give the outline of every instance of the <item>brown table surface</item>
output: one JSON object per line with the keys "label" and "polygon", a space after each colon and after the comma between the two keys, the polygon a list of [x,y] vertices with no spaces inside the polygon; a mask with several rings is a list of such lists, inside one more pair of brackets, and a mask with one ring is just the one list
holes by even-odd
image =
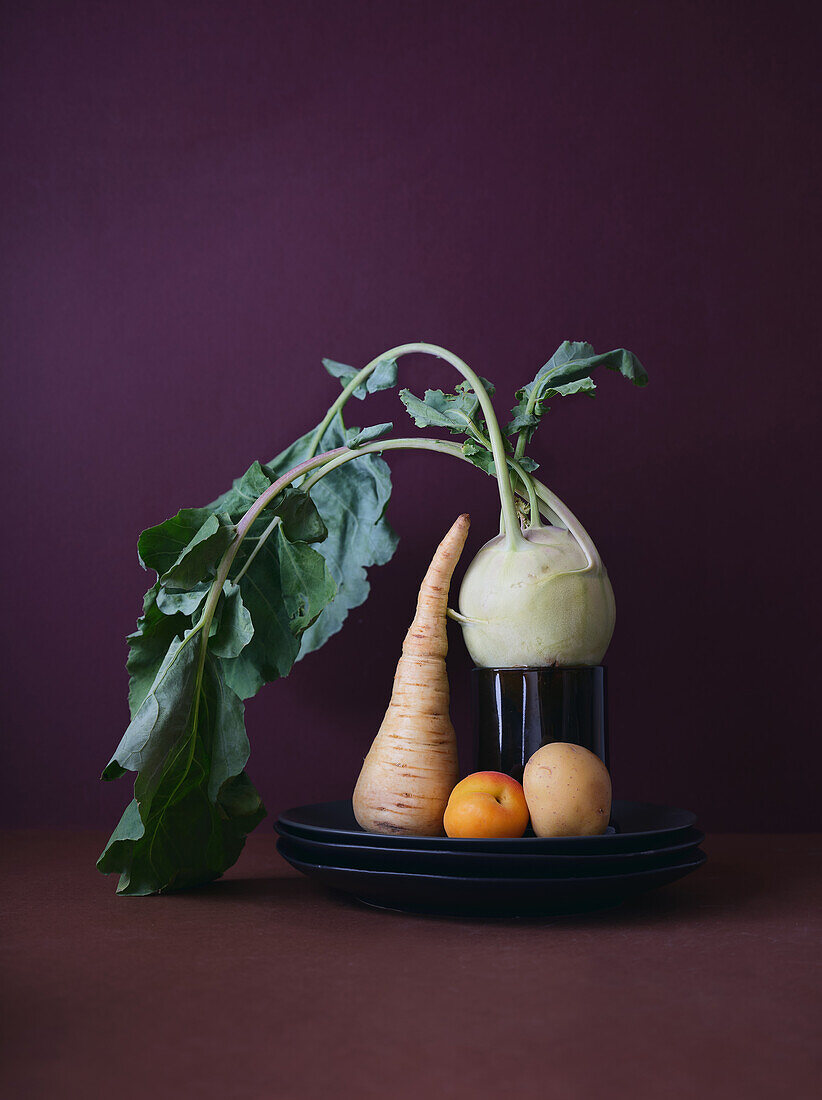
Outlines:
{"label": "brown table surface", "polygon": [[3,1051],[0,1079],[3,1097],[83,1097],[374,1098],[614,1098],[809,1098],[819,1093],[820,836],[710,836],[704,845],[710,861],[695,874],[613,911],[558,921],[470,920],[407,916],[368,909],[303,879],[277,856],[269,829],[251,839],[238,865],[218,885],[164,898],[122,899],[93,866],[105,836],[87,832],[9,832],[2,834]]}

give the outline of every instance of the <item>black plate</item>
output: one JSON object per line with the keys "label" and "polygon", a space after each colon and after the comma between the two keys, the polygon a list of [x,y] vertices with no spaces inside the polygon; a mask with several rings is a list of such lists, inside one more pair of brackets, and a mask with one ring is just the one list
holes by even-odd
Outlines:
{"label": "black plate", "polygon": [[563,878],[511,878],[443,876],[373,871],[307,863],[289,854],[289,842],[281,837],[276,846],[284,858],[299,871],[330,888],[351,894],[364,903],[378,907],[411,912],[458,916],[558,916],[615,906],[644,891],[671,883],[695,870],[705,862],[706,856],[699,848],[685,858],[662,867],[616,875]]}
{"label": "black plate", "polygon": [[301,806],[279,816],[276,826],[280,833],[328,843],[364,844],[373,847],[424,849],[428,851],[477,851],[528,854],[547,852],[557,855],[603,854],[607,852],[635,852],[664,847],[676,842],[675,838],[695,825],[695,815],[689,811],[639,802],[616,800],[612,806],[611,820],[616,832],[599,836],[583,837],[542,838],[529,835],[516,839],[427,837],[386,835],[364,832],[356,822],[350,800]]}
{"label": "black plate", "polygon": [[530,876],[547,877],[589,876],[647,869],[671,863],[697,848],[704,838],[703,833],[693,827],[682,835],[682,840],[665,848],[634,852],[609,852],[598,854],[556,855],[550,852],[534,852],[528,854],[455,850],[449,851],[406,848],[392,848],[312,840],[281,832],[289,854],[306,863],[375,871],[445,875],[516,877]]}

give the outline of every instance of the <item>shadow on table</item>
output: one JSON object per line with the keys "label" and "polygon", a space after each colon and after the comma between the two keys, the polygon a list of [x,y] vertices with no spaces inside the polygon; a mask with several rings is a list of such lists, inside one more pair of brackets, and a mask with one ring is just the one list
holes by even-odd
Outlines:
{"label": "shadow on table", "polygon": [[271,877],[258,876],[246,878],[238,877],[214,882],[191,891],[176,893],[175,898],[182,898],[211,900],[219,898],[269,905],[286,900],[297,900],[306,895],[305,887],[310,887],[313,893],[324,893],[321,888],[302,877]]}
{"label": "shadow on table", "polygon": [[386,918],[457,922],[525,925],[566,924],[582,928],[667,925],[678,922],[694,922],[751,910],[760,913],[796,894],[800,896],[807,883],[807,867],[788,843],[784,851],[761,853],[757,847],[740,843],[715,852],[708,842],[708,862],[693,874],[678,882],[637,896],[613,908],[553,917],[474,917],[467,915],[415,914],[367,906],[345,893],[328,889],[301,876],[233,878],[217,882],[186,895],[190,900],[228,898],[256,905],[331,905],[339,911],[371,912]]}

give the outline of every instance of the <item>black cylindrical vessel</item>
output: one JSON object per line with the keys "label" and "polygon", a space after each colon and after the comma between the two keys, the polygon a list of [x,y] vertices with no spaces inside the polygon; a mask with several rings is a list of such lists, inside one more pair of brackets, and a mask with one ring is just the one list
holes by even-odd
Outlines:
{"label": "black cylindrical vessel", "polygon": [[597,666],[572,668],[545,667],[535,668],[476,668],[472,670],[474,724],[477,731],[477,770],[501,771],[521,781],[524,767],[531,755],[543,745],[553,742],[568,742],[580,745],[595,753],[608,767],[607,702],[605,667]]}

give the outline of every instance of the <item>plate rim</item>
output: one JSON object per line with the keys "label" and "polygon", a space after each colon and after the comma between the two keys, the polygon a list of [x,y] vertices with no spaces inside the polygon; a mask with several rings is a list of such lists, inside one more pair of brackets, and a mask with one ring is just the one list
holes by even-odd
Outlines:
{"label": "plate rim", "polygon": [[[368,853],[406,853],[408,858],[413,857],[445,856],[450,857],[488,857],[499,859],[515,857],[543,861],[557,860],[563,863],[577,861],[626,860],[645,857],[658,857],[697,848],[705,841],[705,833],[694,825],[690,827],[697,836],[685,843],[658,848],[608,852],[602,851],[582,852],[574,854],[565,852],[555,853],[543,849],[530,852],[493,851],[468,849],[392,847],[383,845],[352,844],[333,841],[323,841],[280,830],[277,823],[273,826],[279,837],[286,841],[310,845],[349,854],[364,851]],[[403,854],[400,859],[407,858]]]}
{"label": "plate rim", "polygon": [[[705,864],[708,854],[697,848],[698,857],[692,861],[686,861],[614,875],[586,876],[553,876],[549,877],[529,876],[516,877],[439,875],[341,867],[329,864],[314,864],[299,860],[291,860],[284,856],[292,867],[296,864],[316,870],[336,871],[378,879],[395,878],[435,884],[460,883],[474,885],[519,886],[525,883],[551,885],[563,883],[591,883],[604,884],[638,878],[680,869],[695,870]],[[294,867],[302,873],[301,867]]]}
{"label": "plate rim", "polygon": [[496,848],[503,852],[513,844],[550,850],[551,846],[591,847],[610,846],[622,848],[624,843],[651,837],[663,837],[685,831],[696,826],[696,815],[693,811],[653,803],[617,798],[612,805],[618,805],[669,811],[684,815],[687,820],[680,824],[645,830],[588,836],[497,838],[462,838],[410,836],[393,836],[389,834],[377,834],[359,830],[294,822],[289,816],[305,810],[316,810],[322,807],[350,807],[351,799],[340,799],[293,807],[278,815],[274,823],[276,830],[281,822],[285,822],[285,831],[298,836],[308,833],[307,840],[317,835],[325,837],[351,838],[351,843],[369,847],[391,848],[395,849],[413,847],[415,841],[437,841],[436,845],[428,850],[454,851],[478,849],[491,852]]}

